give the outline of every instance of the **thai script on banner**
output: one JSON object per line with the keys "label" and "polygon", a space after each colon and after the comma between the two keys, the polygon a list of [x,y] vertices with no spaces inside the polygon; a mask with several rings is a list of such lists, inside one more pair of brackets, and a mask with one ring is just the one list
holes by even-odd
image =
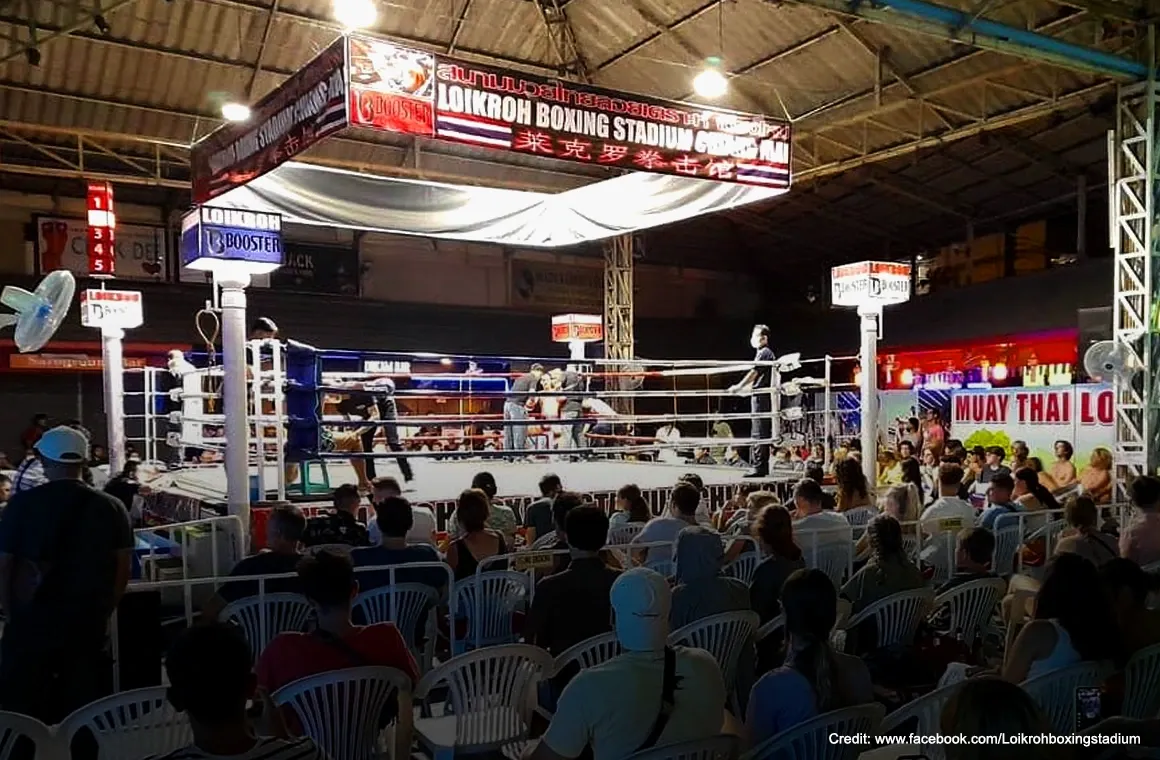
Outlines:
{"label": "thai script on banner", "polygon": [[192,147],[193,203],[203,203],[233,188],[244,184],[270,171],[327,136],[347,126],[346,107],[345,41],[340,38],[252,108],[252,117],[247,122],[223,126]]}
{"label": "thai script on banner", "polygon": [[[44,274],[59,269],[66,269],[79,276],[89,276],[88,224],[86,219],[51,216],[35,216],[34,221],[36,232],[35,251],[40,273]],[[115,249],[116,255],[115,273],[119,279],[160,281],[166,279],[165,264],[168,251],[166,232],[164,227],[118,223],[116,229]]]}
{"label": "thai script on banner", "polygon": [[350,37],[350,124],[595,165],[787,189],[791,180],[791,125],[765,117],[628,94],[477,64],[362,37]]}

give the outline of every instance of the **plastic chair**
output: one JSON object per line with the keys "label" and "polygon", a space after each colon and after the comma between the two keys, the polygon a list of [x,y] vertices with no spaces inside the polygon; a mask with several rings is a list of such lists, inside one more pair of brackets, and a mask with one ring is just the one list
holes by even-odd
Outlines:
{"label": "plastic chair", "polygon": [[988,622],[1006,592],[1007,583],[999,578],[984,578],[964,583],[936,597],[933,604],[936,611],[948,606],[950,615],[950,631],[960,633],[967,646],[972,646],[979,636],[984,624]]}
{"label": "plastic chair", "polygon": [[[438,605],[439,592],[430,586],[414,583],[403,583],[372,589],[358,594],[353,603],[353,610],[360,611],[366,623],[393,622],[399,629],[401,634],[424,671],[429,670],[433,661],[435,640],[433,633],[435,617],[430,612]],[[418,651],[419,629],[426,612],[428,627],[425,651]]]}
{"label": "plastic chair", "polygon": [[621,654],[621,648],[615,632],[613,631],[589,638],[570,647],[555,657],[549,676],[554,676],[559,673],[570,664],[574,662],[584,669],[601,664]]}
{"label": "plastic chair", "polygon": [[842,513],[851,526],[863,527],[867,525],[871,519],[879,514],[879,511],[873,507],[867,506],[852,509]]}
{"label": "plastic chair", "polygon": [[646,523],[625,523],[618,525],[612,526],[609,530],[606,542],[607,546],[619,546],[629,544],[643,529]]}
{"label": "plastic chair", "polygon": [[1016,560],[1022,541],[1022,528],[1019,512],[999,516],[994,523],[995,548],[993,553],[992,568],[997,575],[1004,577],[1012,575],[1016,570]]}
{"label": "plastic chair", "polygon": [[175,710],[168,702],[165,687],[148,687],[123,692],[103,698],[77,710],[62,721],[56,732],[58,745],[67,749],[78,732],[84,729],[90,730],[96,740],[100,757],[121,760],[143,760],[154,755],[163,755],[186,746],[193,741],[192,731],[186,715]]}
{"label": "plastic chair", "polygon": [[255,661],[277,633],[302,630],[313,613],[313,606],[304,595],[293,593],[268,593],[261,597],[251,596],[230,603],[219,613],[218,621],[240,625],[251,648]]}
{"label": "plastic chair", "polygon": [[783,612],[760,626],[756,635],[756,640],[759,641],[779,630],[784,630],[786,621]]}
{"label": "plastic chair", "polygon": [[641,751],[628,756],[625,760],[734,760],[738,756],[740,748],[739,736],[722,734],[703,739],[668,744]]}
{"label": "plastic chair", "polygon": [[531,550],[535,550],[551,548],[557,542],[556,533],[554,530],[536,538],[530,547]]}
{"label": "plastic chair", "polygon": [[675,561],[658,559],[645,562],[644,567],[651,569],[667,578],[674,578],[676,571]]}
{"label": "plastic chair", "polygon": [[747,585],[751,583],[759,562],[759,558],[756,552],[749,553],[740,555],[737,559],[727,565],[723,569],[724,575],[738,580]]}
{"label": "plastic chair", "polygon": [[825,713],[768,739],[742,756],[742,760],[855,760],[866,747],[858,745],[833,744],[828,738],[833,734],[851,736],[856,734],[877,732],[885,713],[885,708],[879,704],[869,704]]}
{"label": "plastic chair", "polygon": [[1110,666],[1102,662],[1082,662],[1075,665],[1050,672],[1038,677],[1024,681],[1021,686],[1046,715],[1053,732],[1061,734],[1073,734],[1076,730],[1076,689],[1080,687],[1100,687],[1111,671]]}
{"label": "plastic chair", "polygon": [[512,643],[516,640],[513,617],[516,612],[521,610],[530,592],[531,580],[527,574],[506,570],[479,573],[455,585],[456,610],[468,620],[468,630],[464,637],[456,642],[457,655],[472,648]]}
{"label": "plastic chair", "polygon": [[410,734],[411,711],[402,707],[410,703],[411,682],[408,676],[393,667],[360,667],[326,672],[300,679],[282,687],[270,697],[276,705],[289,706],[296,716],[304,734],[314,740],[330,757],[354,760],[376,760],[381,756],[379,720],[392,695],[398,694],[400,707],[396,721],[402,720],[406,725],[397,729],[404,737]]}
{"label": "plastic chair", "polygon": [[807,567],[820,570],[827,575],[836,586],[840,588],[849,571],[853,557],[854,545],[852,539],[847,540],[822,542],[815,547],[803,548],[803,553],[806,559]]}
{"label": "plastic chair", "polygon": [[919,625],[932,611],[934,600],[934,591],[924,588],[891,595],[872,604],[850,618],[842,628],[848,632],[872,617],[876,622],[877,639],[876,646],[880,648],[913,643]]}
{"label": "plastic chair", "polygon": [[[879,731],[884,734],[892,734],[897,733],[912,720],[917,718],[917,726],[907,727],[908,732],[924,736],[933,736],[940,733],[940,722],[942,710],[951,697],[961,687],[959,682],[936,690],[919,697],[895,710],[883,719]],[[944,745],[930,745],[922,744],[915,754],[925,755],[928,760],[942,760],[945,756]]]}
{"label": "plastic chair", "polygon": [[1151,719],[1160,714],[1160,643],[1137,651],[1129,659],[1124,670],[1125,681],[1122,714],[1125,718]]}
{"label": "plastic chair", "polygon": [[418,743],[438,760],[452,760],[456,754],[475,754],[497,750],[506,745],[525,740],[528,734],[536,687],[553,663],[551,655],[538,647],[518,644],[484,648],[452,658],[425,675],[415,690],[415,698],[430,712],[426,702],[433,689],[445,685],[451,714],[415,719],[414,730]]}
{"label": "plastic chair", "polygon": [[[1060,519],[1051,521],[1026,536],[1025,543],[1030,544],[1040,539],[1044,539],[1045,553],[1045,558],[1051,557],[1058,542],[1058,536],[1067,526],[1066,520]],[[1046,559],[1040,567],[1028,567],[1024,569],[1027,574],[1039,580],[1043,580],[1048,563]]]}
{"label": "plastic chair", "polygon": [[10,712],[0,711],[0,760],[30,757],[22,753],[17,755],[13,752],[22,738],[33,746],[33,758],[47,760],[68,757],[69,750],[67,745],[61,747],[50,727],[32,717]]}
{"label": "plastic chair", "polygon": [[759,616],[750,610],[712,615],[684,626],[671,633],[668,639],[669,645],[682,645],[703,649],[711,653],[721,669],[727,694],[734,694],[739,661],[743,653],[752,651],[759,627]]}
{"label": "plastic chair", "polygon": [[920,558],[933,569],[932,581],[937,585],[947,581],[955,573],[958,530],[938,532],[928,537],[920,553]]}

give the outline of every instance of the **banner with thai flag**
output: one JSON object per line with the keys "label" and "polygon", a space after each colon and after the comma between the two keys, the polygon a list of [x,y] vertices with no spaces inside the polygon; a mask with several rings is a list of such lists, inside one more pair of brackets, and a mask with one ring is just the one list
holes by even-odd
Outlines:
{"label": "banner with thai flag", "polygon": [[349,118],[351,125],[439,139],[586,164],[787,189],[791,183],[791,125],[768,117],[630,94],[472,63],[375,39],[353,36],[348,38]]}

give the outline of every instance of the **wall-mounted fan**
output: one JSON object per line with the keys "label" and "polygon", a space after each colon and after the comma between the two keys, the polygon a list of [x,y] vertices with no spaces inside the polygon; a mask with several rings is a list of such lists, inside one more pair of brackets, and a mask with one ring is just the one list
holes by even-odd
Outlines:
{"label": "wall-mounted fan", "polygon": [[21,353],[37,351],[49,341],[67,315],[75,293],[75,280],[71,272],[62,269],[49,273],[32,292],[13,286],[5,286],[0,297],[0,302],[14,310],[15,314],[0,314],[0,328],[15,325],[14,342]]}
{"label": "wall-mounted fan", "polygon": [[1099,381],[1108,382],[1115,380],[1125,381],[1131,378],[1139,368],[1138,361],[1130,350],[1122,344],[1108,340],[1094,342],[1084,354],[1083,362],[1086,373],[1092,378]]}

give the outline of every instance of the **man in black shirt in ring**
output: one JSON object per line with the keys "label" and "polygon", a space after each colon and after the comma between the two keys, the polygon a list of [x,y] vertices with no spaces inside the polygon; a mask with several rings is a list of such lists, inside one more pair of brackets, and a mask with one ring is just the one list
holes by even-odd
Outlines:
{"label": "man in black shirt in ring", "polygon": [[759,324],[754,326],[751,337],[751,346],[756,350],[755,365],[740,382],[728,389],[731,394],[751,393],[751,436],[755,441],[752,448],[752,458],[753,470],[743,477],[759,478],[768,476],[769,468],[772,406],[770,392],[773,370],[771,363],[776,358],[769,346],[769,326]]}
{"label": "man in black shirt in ring", "polygon": [[[398,433],[398,417],[395,395],[396,385],[390,378],[380,378],[363,383],[352,383],[347,386],[353,391],[362,391],[351,395],[340,402],[338,406],[340,412],[351,417],[364,420],[372,419],[371,407],[377,407],[377,419],[381,421],[388,447],[393,452],[402,452],[403,448]],[[374,440],[378,426],[372,426],[361,434],[362,450],[369,453],[374,452]],[[410,461],[406,456],[399,456],[395,458],[406,483],[412,482],[414,476]],[[368,457],[365,461],[367,479],[373,481],[377,476],[374,459]]]}
{"label": "man in black shirt in ring", "polygon": [[528,414],[527,406],[532,392],[536,390],[544,373],[542,364],[536,363],[529,368],[529,372],[514,380],[504,404],[504,421],[511,424],[504,424],[504,448],[507,452],[521,451],[526,448],[527,428],[523,421],[527,420]]}

